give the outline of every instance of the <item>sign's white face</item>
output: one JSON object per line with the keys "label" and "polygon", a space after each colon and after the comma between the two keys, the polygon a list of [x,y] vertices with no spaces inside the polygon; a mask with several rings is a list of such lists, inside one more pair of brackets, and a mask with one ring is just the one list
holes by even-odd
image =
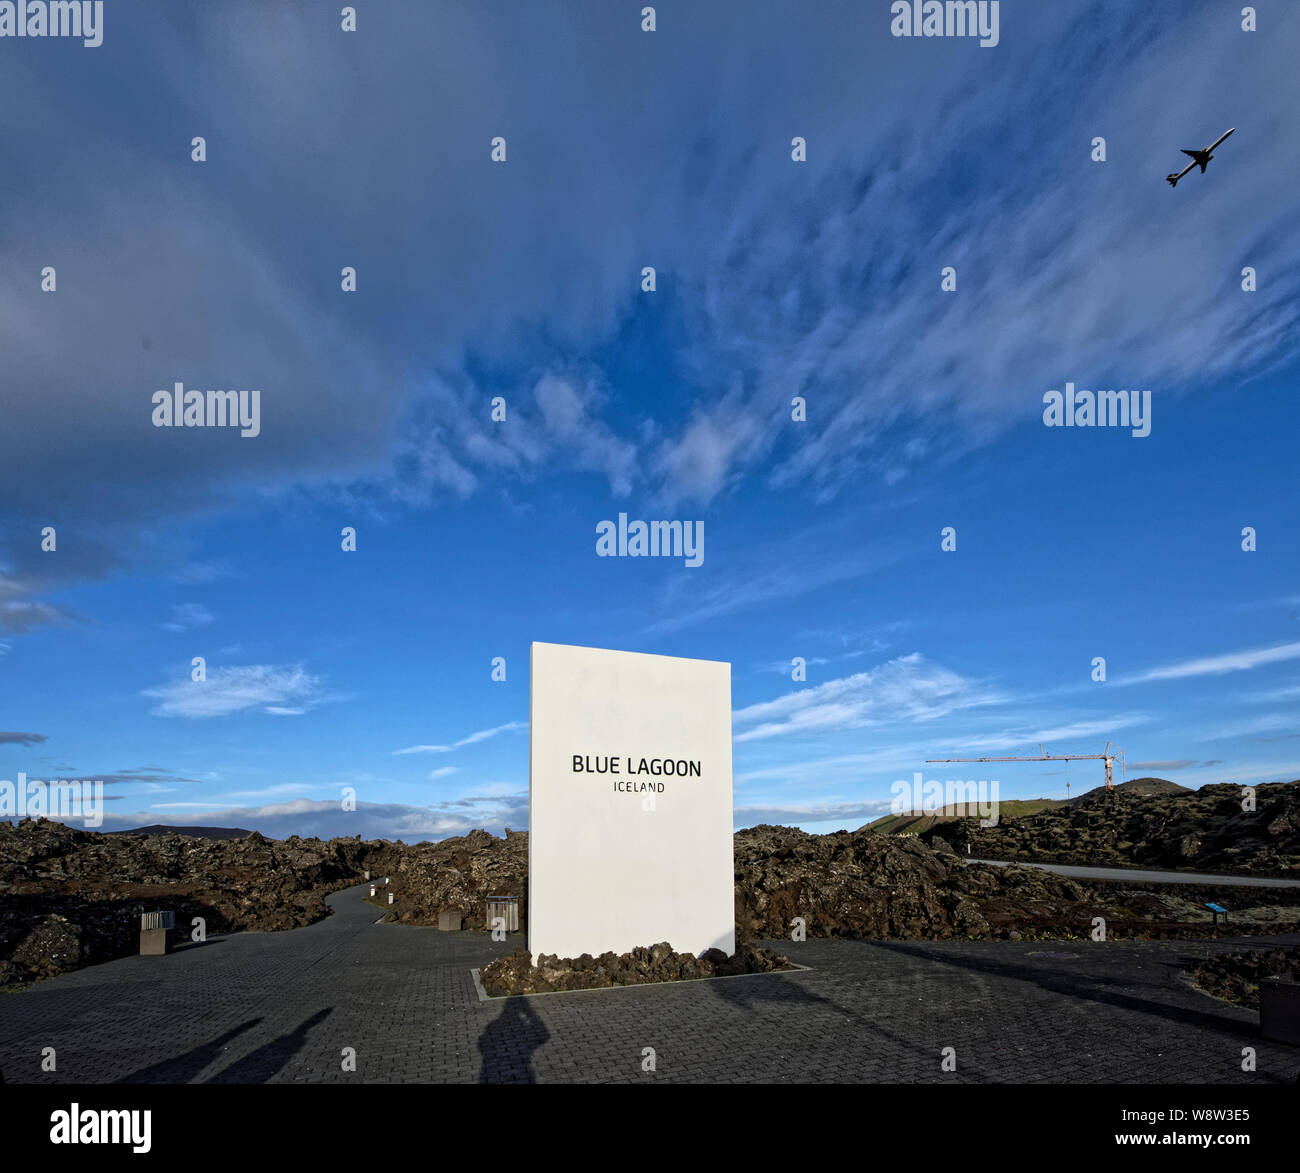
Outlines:
{"label": "sign's white face", "polygon": [[669,941],[675,950],[697,954],[712,947],[735,953],[730,667],[727,663],[539,643],[531,649],[530,804],[528,935],[530,952],[573,957]]}

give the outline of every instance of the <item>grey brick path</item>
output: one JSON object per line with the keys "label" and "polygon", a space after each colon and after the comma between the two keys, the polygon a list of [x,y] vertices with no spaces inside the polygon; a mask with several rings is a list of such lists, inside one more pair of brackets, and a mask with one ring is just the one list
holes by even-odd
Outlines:
{"label": "grey brick path", "polygon": [[[9,1082],[557,1082],[940,1082],[1291,1083],[1300,1069],[1300,1050],[1258,1038],[1255,1015],[1195,992],[1180,976],[1180,961],[1205,954],[1205,943],[853,942],[777,943],[811,972],[479,1002],[469,970],[514,947],[482,935],[374,923],[380,911],[363,901],[361,886],[332,897],[333,917],[294,932],[237,934],[186,947],[166,958],[128,958],[72,973],[0,999],[0,1069]],[[1300,937],[1216,941],[1216,950]],[[42,1047],[56,1048],[57,1072],[40,1071]],[[1257,1072],[1241,1072],[1241,1050],[1257,1048]],[[940,1071],[940,1051],[956,1048],[957,1072]],[[356,1073],[341,1070],[344,1047],[356,1048]],[[656,1072],[641,1071],[645,1047],[655,1049]],[[1075,953],[1073,958],[1034,957],[1034,953]]]}

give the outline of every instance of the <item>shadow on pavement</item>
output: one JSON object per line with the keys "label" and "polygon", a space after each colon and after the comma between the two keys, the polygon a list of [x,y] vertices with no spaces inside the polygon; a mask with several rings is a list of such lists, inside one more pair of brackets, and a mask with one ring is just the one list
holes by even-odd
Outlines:
{"label": "shadow on pavement", "polygon": [[549,1033],[525,995],[507,998],[499,1014],[483,1031],[478,1043],[482,1058],[479,1083],[535,1083],[536,1079],[531,1060],[532,1054],[550,1039]]}
{"label": "shadow on pavement", "polygon": [[142,1069],[115,1082],[122,1083],[172,1084],[189,1083],[201,1071],[217,1058],[221,1051],[230,1041],[259,1024],[263,1020],[259,1017],[247,1021],[212,1040],[179,1056]]}
{"label": "shadow on pavement", "polygon": [[[846,1031],[860,1038],[871,1038],[873,1050],[884,1069],[877,1077],[886,1080],[885,1071],[900,1072],[910,1071],[917,1046],[916,1038],[905,1037],[890,1029],[881,1021],[868,1018],[831,998],[813,992],[797,979],[797,975],[781,974],[748,975],[742,978],[721,978],[704,983],[719,1000],[752,1014],[774,1032],[773,1039],[777,1038],[780,1031],[790,1029],[793,1020],[780,1017],[779,1007],[805,1003],[820,1004],[830,1013],[820,1018],[819,1026],[824,1032],[825,1046],[833,1048]],[[964,1062],[959,1079],[968,1082],[987,1082],[982,1069]],[[887,1078],[889,1082],[911,1083],[932,1081],[896,1074]],[[819,1029],[805,1020],[800,1020],[799,1030],[806,1032]],[[935,1045],[935,1070],[938,1071],[938,1044]],[[771,1008],[776,1008],[775,1016],[765,1018]],[[942,1077],[935,1074],[934,1082]]]}
{"label": "shadow on pavement", "polygon": [[[897,941],[870,941],[869,945],[930,962],[973,970],[991,976],[1027,981],[1056,993],[1157,1017],[1182,1025],[1193,1026],[1237,1039],[1243,1036],[1258,1036],[1259,1026],[1210,1009],[1200,1010],[1135,996],[1112,988],[1126,976],[1108,971],[1085,973],[1077,971],[1047,970],[1015,960],[994,960],[986,956],[960,955],[948,952],[942,954]],[[1155,989],[1173,991],[1176,987],[1148,982],[1143,983]],[[1168,961],[1160,961],[1161,968],[1169,968]]]}
{"label": "shadow on pavement", "polygon": [[838,1006],[830,999],[813,992],[798,980],[791,980],[792,975],[787,971],[773,974],[759,974],[711,979],[706,982],[708,989],[721,1000],[742,1009],[755,1009],[762,1003],[786,1004],[801,1003],[820,1003],[833,1008],[848,1016],[849,1012]]}
{"label": "shadow on pavement", "polygon": [[267,1082],[286,1065],[305,1043],[307,1034],[332,1013],[332,1008],[324,1008],[304,1021],[290,1033],[282,1035],[258,1048],[206,1081],[212,1083],[260,1084]]}

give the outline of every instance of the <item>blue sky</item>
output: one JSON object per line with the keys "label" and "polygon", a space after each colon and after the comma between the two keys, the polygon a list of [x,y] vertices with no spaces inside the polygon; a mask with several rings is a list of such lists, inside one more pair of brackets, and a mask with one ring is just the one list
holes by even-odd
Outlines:
{"label": "blue sky", "polygon": [[[1003,797],[1064,796],[1101,782],[1100,762],[927,768],[925,758],[1125,747],[1130,772],[1190,784],[1300,777],[1300,561],[1295,460],[1300,344],[1298,7],[1260,2],[1258,33],[1241,32],[1236,4],[1001,3],[1000,42],[891,38],[889,3],[660,3],[656,33],[639,31],[640,3],[360,5],[356,33],[340,31],[337,4],[105,4],[104,44],[0,40],[0,776],[104,778],[110,827],[205,822],[289,833],[416,839],[527,824],[528,644],[538,639],[732,662],[737,825],[857,826],[886,810],[896,778],[997,778]],[[152,427],[152,393],[179,380],[194,388],[260,388],[262,433]],[[1152,432],[1044,427],[1042,394],[1065,385],[1151,389]],[[596,524],[619,515],[704,522],[705,560],[596,557]],[[1162,177],[1231,125],[1238,129],[1207,170],[1170,189]],[[342,266],[357,267],[358,292],[340,291]],[[206,657],[208,682],[190,682],[191,657]],[[357,552],[340,550],[341,527],[357,527]],[[207,138],[207,162],[190,161],[192,136]],[[507,162],[490,161],[492,136],[507,138]],[[44,266],[57,268],[57,293],[40,292]]]}

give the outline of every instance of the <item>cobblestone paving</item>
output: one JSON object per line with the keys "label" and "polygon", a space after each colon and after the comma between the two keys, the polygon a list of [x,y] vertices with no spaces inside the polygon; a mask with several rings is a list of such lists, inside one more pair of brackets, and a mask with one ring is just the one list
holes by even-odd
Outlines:
{"label": "cobblestone paving", "polygon": [[[236,934],[181,948],[167,958],[132,957],[74,972],[0,999],[0,1072],[11,1083],[350,1082],[803,1082],[1292,1083],[1300,1070],[1300,1049],[1259,1039],[1255,1014],[1200,994],[1181,975],[1182,962],[1215,951],[1300,940],[1300,936],[1192,942],[776,942],[805,972],[480,1002],[470,972],[522,940],[494,944],[487,935],[384,924],[358,887],[330,897],[333,917],[293,932]],[[1243,1047],[1257,1048],[1257,1071],[1241,1071]],[[42,1049],[54,1047],[57,1071],[41,1071]],[[957,1071],[941,1071],[941,1051],[955,1049]],[[344,1048],[355,1048],[356,1071],[343,1071]],[[644,1048],[654,1048],[655,1071],[642,1071]]]}

